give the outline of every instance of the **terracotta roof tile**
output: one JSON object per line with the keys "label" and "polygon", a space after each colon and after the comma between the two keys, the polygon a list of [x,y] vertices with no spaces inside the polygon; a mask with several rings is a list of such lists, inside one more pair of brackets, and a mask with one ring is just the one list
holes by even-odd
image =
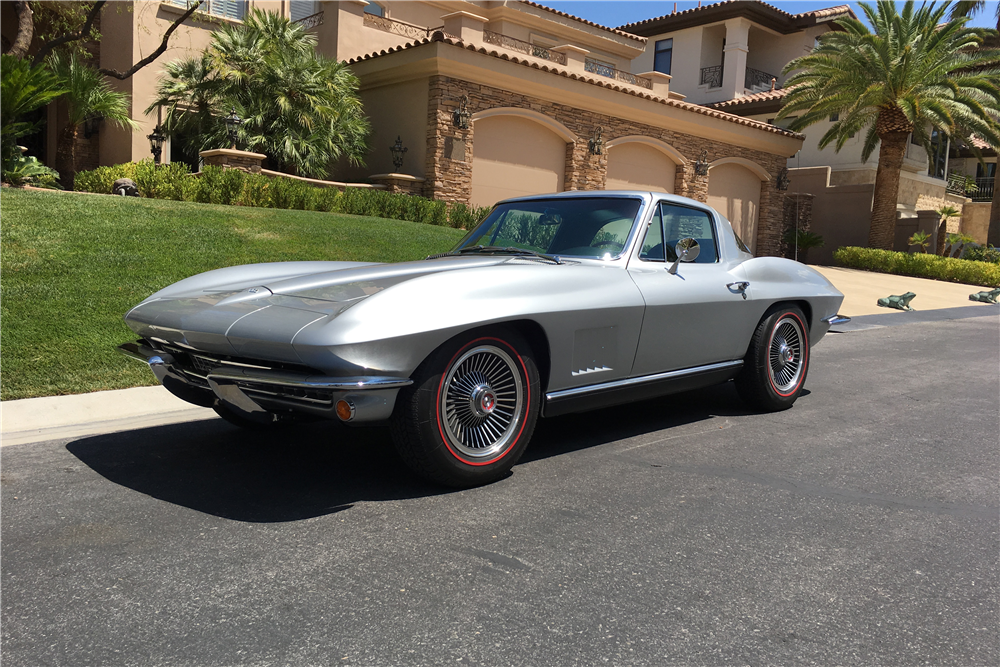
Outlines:
{"label": "terracotta roof tile", "polygon": [[782,99],[790,90],[786,88],[766,91],[711,104],[705,106],[715,109],[733,108],[760,102],[773,101]]}
{"label": "terracotta roof tile", "polygon": [[700,105],[656,96],[648,92],[617,83],[604,77],[596,77],[569,71],[553,65],[523,58],[512,54],[465,43],[458,39],[438,31],[429,38],[422,38],[402,45],[363,55],[349,60],[348,64],[357,63],[418,47],[433,42],[440,42],[553,74],[599,86],[673,107],[783,136],[803,138],[801,134],[785,130],[763,122],[746,118]]}
{"label": "terracotta roof tile", "polygon": [[[843,5],[795,14],[791,14],[772,5],[765,3],[760,0],[749,0],[766,7],[786,17],[791,21],[798,19],[812,18],[816,19],[842,15],[849,15],[856,18],[850,6]],[[713,7],[718,7],[722,5],[733,5],[740,3],[748,2],[748,0],[723,0],[722,1],[648,19],[619,26],[618,30],[626,31],[631,28],[635,28],[664,19],[683,16],[689,16]]]}
{"label": "terracotta roof tile", "polygon": [[629,33],[623,30],[602,25],[555,9],[538,3],[527,0],[522,0],[521,4],[538,8],[555,14],[570,19],[629,38],[636,40],[644,44],[647,42],[647,38]]}

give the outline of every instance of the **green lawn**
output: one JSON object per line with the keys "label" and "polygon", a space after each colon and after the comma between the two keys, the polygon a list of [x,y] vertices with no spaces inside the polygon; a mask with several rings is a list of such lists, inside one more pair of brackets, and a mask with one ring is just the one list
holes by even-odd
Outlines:
{"label": "green lawn", "polygon": [[449,249],[465,233],[461,230],[393,220],[326,213],[220,206],[171,201],[51,192],[23,191],[3,188],[0,197],[0,282],[2,288],[0,350],[0,397],[4,400],[155,384],[147,368],[116,353],[115,347],[134,338],[121,319],[126,311],[153,292],[187,276],[216,268],[247,263],[292,260],[357,260],[387,262],[412,260]]}

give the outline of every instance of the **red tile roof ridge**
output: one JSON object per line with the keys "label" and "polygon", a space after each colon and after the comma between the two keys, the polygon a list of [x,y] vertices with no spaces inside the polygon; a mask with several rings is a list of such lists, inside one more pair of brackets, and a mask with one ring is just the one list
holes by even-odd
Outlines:
{"label": "red tile roof ridge", "polygon": [[529,60],[495,50],[469,44],[438,31],[429,38],[423,38],[394,47],[356,57],[346,61],[349,65],[417,47],[433,42],[441,42],[531,68],[599,86],[673,107],[741,125],[755,128],[783,136],[802,138],[801,134],[782,129],[764,122],[750,119],[696,104],[657,96],[628,87],[603,80],[605,77],[590,77],[556,67]]}
{"label": "red tile roof ridge", "polygon": [[722,108],[739,106],[759,102],[777,100],[783,98],[790,90],[790,88],[777,88],[779,89],[765,91],[715,103],[704,105],[710,108],[718,109]]}
{"label": "red tile roof ridge", "polygon": [[647,42],[647,38],[633,34],[617,28],[602,25],[561,11],[529,0],[521,0],[521,4],[538,8],[553,13],[557,15],[577,21],[587,25],[601,29],[645,43]]}
{"label": "red tile roof ridge", "polygon": [[693,14],[707,9],[711,7],[748,2],[756,3],[767,7],[787,17],[791,20],[808,17],[821,18],[838,14],[854,14],[849,5],[840,5],[833,7],[792,14],[760,0],[721,0],[721,1],[647,19],[619,26],[617,29],[625,31],[630,28],[644,25],[667,18]]}

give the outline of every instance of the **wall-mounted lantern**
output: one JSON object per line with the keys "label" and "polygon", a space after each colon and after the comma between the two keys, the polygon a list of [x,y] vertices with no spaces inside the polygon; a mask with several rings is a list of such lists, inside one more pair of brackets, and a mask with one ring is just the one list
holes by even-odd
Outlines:
{"label": "wall-mounted lantern", "polygon": [[151,152],[154,159],[154,165],[158,166],[161,162],[161,157],[163,145],[166,137],[162,130],[161,126],[158,123],[154,128],[153,132],[147,136],[150,143]]}
{"label": "wall-mounted lantern", "polygon": [[707,149],[702,151],[694,166],[696,175],[702,176],[707,175],[709,170],[708,155]]}
{"label": "wall-mounted lantern", "polygon": [[397,139],[395,142],[389,149],[391,153],[394,167],[397,172],[401,169],[403,162],[404,156],[408,149],[404,147],[401,141],[401,137],[397,135]]}
{"label": "wall-mounted lantern", "polygon": [[459,106],[460,107],[453,112],[453,123],[456,128],[464,130],[468,130],[470,126],[471,115],[467,107],[469,100],[468,95],[463,95],[460,99]]}
{"label": "wall-mounted lantern", "polygon": [[589,140],[588,145],[589,153],[592,155],[602,155],[604,151],[603,130],[602,126],[597,126],[592,136]]}
{"label": "wall-mounted lantern", "polygon": [[244,121],[236,114],[235,107],[231,107],[231,112],[225,119],[229,139],[231,143],[231,147],[235,150],[237,139],[237,129]]}
{"label": "wall-mounted lantern", "polygon": [[785,191],[789,189],[790,184],[789,171],[787,167],[783,167],[780,171],[777,178],[776,182],[776,186],[777,190],[781,191]]}

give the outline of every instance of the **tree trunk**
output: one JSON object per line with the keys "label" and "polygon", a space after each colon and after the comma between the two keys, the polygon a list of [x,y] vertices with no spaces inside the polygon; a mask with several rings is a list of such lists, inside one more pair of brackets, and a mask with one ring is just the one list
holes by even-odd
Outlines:
{"label": "tree trunk", "polygon": [[987,238],[987,244],[991,245],[995,247],[1000,247],[1000,201],[998,201],[998,190],[1000,190],[1000,162],[996,168],[993,190],[993,194]]}
{"label": "tree trunk", "polygon": [[18,27],[16,37],[13,44],[7,53],[18,58],[24,58],[32,40],[33,34],[33,13],[27,1],[20,0],[14,3],[15,10],[18,18]]}
{"label": "tree trunk", "polygon": [[56,153],[55,167],[60,175],[60,182],[64,189],[72,191],[74,183],[76,170],[75,160],[76,154],[76,140],[78,131],[76,125],[69,123],[59,134]]}
{"label": "tree trunk", "polygon": [[873,203],[868,245],[873,248],[892,250],[894,243],[898,194],[901,170],[906,148],[908,133],[898,132],[890,132],[879,136],[881,143],[873,199]]}
{"label": "tree trunk", "polygon": [[945,243],[947,234],[947,222],[948,218],[943,218],[939,224],[936,245],[935,254],[940,255],[944,254]]}

